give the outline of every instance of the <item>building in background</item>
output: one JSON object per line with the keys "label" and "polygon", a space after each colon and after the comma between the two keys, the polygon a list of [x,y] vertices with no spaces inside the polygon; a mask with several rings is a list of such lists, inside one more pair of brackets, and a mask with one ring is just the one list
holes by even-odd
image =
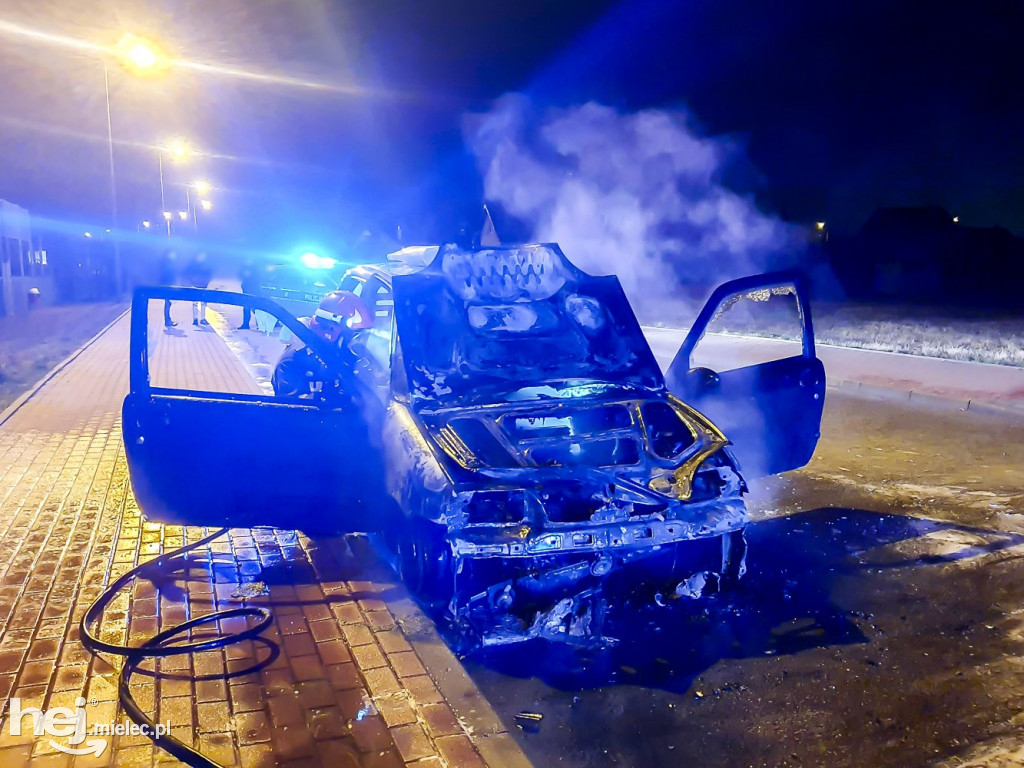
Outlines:
{"label": "building in background", "polygon": [[26,209],[0,199],[0,316],[18,314],[26,311],[38,301],[51,301],[54,297],[53,283],[46,253],[42,248],[33,248],[30,216]]}
{"label": "building in background", "polygon": [[1001,227],[980,228],[962,225],[957,217],[940,207],[904,207],[878,209],[857,233],[849,237],[829,239],[824,247],[837,277],[850,298],[862,301],[902,302],[966,307],[981,310],[1010,310],[1020,312],[1024,290],[1024,240]]}

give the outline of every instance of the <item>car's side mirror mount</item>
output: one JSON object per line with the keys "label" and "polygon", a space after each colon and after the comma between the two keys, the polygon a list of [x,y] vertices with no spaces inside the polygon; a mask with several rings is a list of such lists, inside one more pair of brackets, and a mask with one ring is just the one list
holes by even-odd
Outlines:
{"label": "car's side mirror mount", "polygon": [[687,378],[690,385],[689,391],[711,392],[717,390],[720,386],[720,378],[718,373],[711,369],[706,367],[697,367],[689,370],[687,374]]}

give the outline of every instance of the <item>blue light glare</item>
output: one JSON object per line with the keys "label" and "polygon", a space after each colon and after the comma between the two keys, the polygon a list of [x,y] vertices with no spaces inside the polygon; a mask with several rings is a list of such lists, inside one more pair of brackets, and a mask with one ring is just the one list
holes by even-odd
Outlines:
{"label": "blue light glare", "polygon": [[337,262],[334,258],[321,256],[312,252],[305,252],[300,257],[301,263],[308,268],[313,269],[330,269],[334,267]]}

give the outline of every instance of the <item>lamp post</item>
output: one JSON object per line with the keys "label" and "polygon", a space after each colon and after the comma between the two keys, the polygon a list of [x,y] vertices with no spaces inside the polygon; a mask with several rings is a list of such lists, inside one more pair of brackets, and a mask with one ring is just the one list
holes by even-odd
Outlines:
{"label": "lamp post", "polygon": [[[182,139],[176,139],[164,145],[157,147],[159,171],[161,199],[161,210],[166,211],[165,187],[163,159],[165,153],[171,157],[172,161],[181,162],[186,160],[192,152],[187,142]],[[167,236],[171,237],[171,220],[170,216],[165,215],[165,219],[167,223]]]}
{"label": "lamp post", "polygon": [[[112,229],[116,231],[118,224],[116,181],[113,138],[112,129],[108,65],[104,58],[103,65],[104,86],[108,135],[109,170],[112,216]],[[113,240],[114,250],[114,267],[115,291],[118,297],[122,294],[123,286],[123,278],[119,244],[119,240],[115,233]]]}
{"label": "lamp post", "polygon": [[[165,211],[166,207],[163,165],[163,154],[162,150],[158,149],[159,180],[160,182],[160,195],[161,211]],[[170,238],[170,220],[167,218],[167,234]]]}
{"label": "lamp post", "polygon": [[[186,192],[187,210],[191,213],[194,227],[194,231],[198,231],[198,212],[197,202],[202,205],[205,212],[212,208],[212,203],[206,199],[201,199],[210,191],[211,187],[210,182],[203,180],[198,180],[186,185]],[[191,195],[191,189],[194,189],[199,197],[194,201]]]}
{"label": "lamp post", "polygon": [[[137,76],[145,77],[160,74],[169,66],[169,61],[160,47],[154,42],[127,32],[115,45],[107,49],[124,69]],[[117,202],[109,84],[109,70],[106,58],[103,59],[107,115],[108,139],[112,196],[112,208],[115,230],[117,225]],[[160,168],[161,210],[166,208],[163,174],[163,158],[160,152],[158,159]],[[115,237],[115,269],[120,279],[120,257],[118,241]],[[165,215],[168,236],[170,236],[170,222]]]}
{"label": "lamp post", "polygon": [[[119,239],[117,235],[118,221],[118,212],[114,147],[112,127],[109,68],[107,58],[102,59],[103,66],[104,88],[108,139],[109,172],[110,180],[112,229],[113,233],[115,290],[119,297],[124,289],[124,278],[121,260]],[[125,68],[138,74],[147,73],[158,70],[164,59],[159,48],[151,42],[131,34],[126,34],[109,50]]]}

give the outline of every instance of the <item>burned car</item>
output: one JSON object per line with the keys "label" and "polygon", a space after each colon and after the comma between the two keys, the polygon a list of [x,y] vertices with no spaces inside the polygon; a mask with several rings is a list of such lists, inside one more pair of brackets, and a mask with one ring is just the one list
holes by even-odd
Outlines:
{"label": "burned car", "polygon": [[[331,369],[338,356],[304,325],[263,298],[184,288],[140,288],[133,306],[131,391],[124,404],[124,436],[136,497],[150,519],[195,525],[272,526],[344,533],[378,533],[394,549],[401,574],[413,590],[487,645],[537,637],[582,642],[600,634],[603,583],[626,572],[655,594],[698,599],[731,584],[744,575],[745,477],[791,470],[809,461],[817,441],[824,396],[824,371],[815,353],[806,294],[797,275],[778,273],[735,280],[714,292],[664,376],[616,277],[588,275],[570,263],[555,244],[466,250],[451,245],[433,249],[419,264],[357,270],[341,280],[343,289],[360,280],[375,323],[362,334],[358,398],[282,398],[261,394],[219,394],[156,386],[150,381],[145,303],[169,297],[241,305],[277,314],[282,324]],[[718,373],[690,365],[693,349],[719,308],[739,294],[790,292],[801,308],[802,354]],[[196,440],[199,429],[229,435],[240,453]],[[271,441],[275,447],[274,472],[252,471],[254,457]]]}

